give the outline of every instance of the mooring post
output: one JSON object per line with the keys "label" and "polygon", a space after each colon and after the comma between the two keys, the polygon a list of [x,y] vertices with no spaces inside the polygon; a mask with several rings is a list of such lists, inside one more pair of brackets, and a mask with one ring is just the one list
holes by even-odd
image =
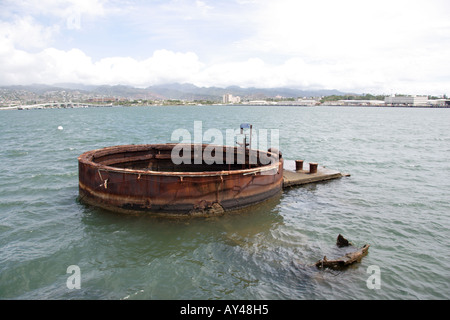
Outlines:
{"label": "mooring post", "polygon": [[318,163],[311,162],[309,163],[310,167],[310,172],[308,173],[312,174],[317,173],[317,171]]}
{"label": "mooring post", "polygon": [[296,167],[296,171],[299,171],[303,169],[303,162],[305,161],[301,160],[295,160]]}

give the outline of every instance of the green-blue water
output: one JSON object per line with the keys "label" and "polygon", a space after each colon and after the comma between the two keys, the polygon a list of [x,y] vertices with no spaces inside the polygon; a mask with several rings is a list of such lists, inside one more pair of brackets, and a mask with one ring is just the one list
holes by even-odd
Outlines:
{"label": "green-blue water", "polygon": [[[0,111],[0,295],[1,299],[450,299],[450,109],[294,107],[193,106],[185,107],[101,108]],[[170,142],[173,129],[184,128],[193,133],[194,121],[202,121],[204,131],[212,127],[222,130],[237,128],[243,122],[252,123],[255,129],[280,129],[280,150],[286,159],[301,159],[314,162],[352,175],[341,179],[284,190],[280,196],[235,215],[193,220],[167,220],[141,216],[125,216],[87,206],[78,201],[78,174],[77,157],[85,151],[112,145]],[[343,271],[321,271],[309,266],[326,255],[330,259],[344,253],[334,245],[339,232],[357,246],[370,244],[369,254],[358,263]],[[65,283],[71,275],[65,272],[71,264],[80,267],[81,289],[69,289]],[[381,289],[370,289],[367,284],[369,266],[379,266]]]}

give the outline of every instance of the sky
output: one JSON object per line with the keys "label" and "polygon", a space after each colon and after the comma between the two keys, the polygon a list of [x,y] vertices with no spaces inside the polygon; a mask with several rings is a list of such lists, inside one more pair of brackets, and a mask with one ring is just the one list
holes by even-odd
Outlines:
{"label": "sky", "polygon": [[442,95],[450,92],[450,1],[444,0],[226,0],[0,0],[0,85],[12,85],[73,83],[115,85],[119,84],[141,87],[170,83],[190,83],[204,87],[223,87],[232,86],[268,88],[285,87],[308,90],[335,89],[345,92],[383,94],[419,94]]}

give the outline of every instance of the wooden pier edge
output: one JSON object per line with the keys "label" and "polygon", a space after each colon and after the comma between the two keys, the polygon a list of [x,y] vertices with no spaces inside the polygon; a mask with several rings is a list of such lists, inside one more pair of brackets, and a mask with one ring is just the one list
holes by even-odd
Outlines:
{"label": "wooden pier edge", "polygon": [[300,166],[301,170],[295,170],[300,167],[296,164],[298,160],[285,160],[285,166],[283,172],[283,188],[291,187],[296,186],[312,183],[324,181],[346,177],[351,176],[348,174],[339,172],[339,171],[323,167],[324,166],[318,166],[311,171],[308,167],[303,169],[303,165]]}

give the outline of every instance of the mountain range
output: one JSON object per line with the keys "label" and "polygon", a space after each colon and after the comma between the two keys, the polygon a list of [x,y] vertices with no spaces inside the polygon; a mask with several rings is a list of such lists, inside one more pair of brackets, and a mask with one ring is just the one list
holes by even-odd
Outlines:
{"label": "mountain range", "polygon": [[215,87],[199,87],[195,85],[186,83],[181,84],[177,83],[150,86],[146,88],[139,88],[131,86],[121,85],[90,85],[71,83],[59,83],[52,85],[35,84],[29,85],[24,85],[2,86],[1,89],[18,90],[23,90],[42,95],[52,91],[77,91],[86,94],[109,97],[118,97],[132,99],[140,99],[153,100],[157,99],[196,100],[202,100],[221,101],[224,94],[231,94],[246,99],[254,100],[255,99],[274,98],[278,96],[287,98],[308,97],[313,97],[335,95],[345,95],[346,93],[335,90],[308,90],[280,87],[282,88],[244,88],[236,86],[230,86],[225,88]]}

